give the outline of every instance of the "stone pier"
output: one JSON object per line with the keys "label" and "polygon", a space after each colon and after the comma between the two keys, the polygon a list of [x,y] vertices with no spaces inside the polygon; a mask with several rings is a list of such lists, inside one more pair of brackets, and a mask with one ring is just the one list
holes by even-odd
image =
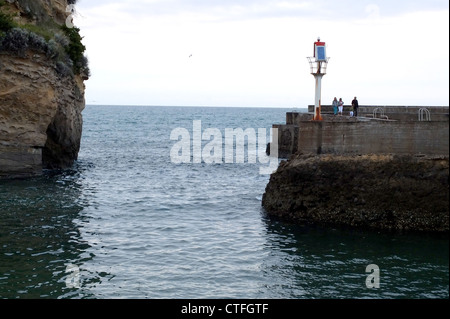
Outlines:
{"label": "stone pier", "polygon": [[[297,152],[317,154],[389,154],[406,155],[410,154],[449,155],[449,108],[428,108],[429,111],[419,111],[425,108],[407,108],[396,107],[384,108],[384,112],[378,111],[384,107],[370,107],[371,113],[367,107],[360,107],[359,114],[366,114],[365,116],[351,117],[347,115],[341,116],[330,115],[326,106],[323,113],[324,121],[312,121],[313,113],[307,113],[287,112],[286,117],[286,124],[274,124],[272,128],[278,128],[279,157],[286,158]],[[423,114],[423,118],[418,117]]]}
{"label": "stone pier", "polygon": [[334,116],[326,106],[322,111],[323,121],[312,121],[314,114],[290,112],[286,116],[286,124],[274,124],[273,128],[278,128],[279,156],[286,158],[271,176],[262,200],[262,205],[269,216],[295,223],[368,228],[381,230],[449,233],[449,125],[448,108],[437,108],[426,111],[422,108],[387,108],[377,107],[370,109],[360,108],[359,117],[346,116]]}

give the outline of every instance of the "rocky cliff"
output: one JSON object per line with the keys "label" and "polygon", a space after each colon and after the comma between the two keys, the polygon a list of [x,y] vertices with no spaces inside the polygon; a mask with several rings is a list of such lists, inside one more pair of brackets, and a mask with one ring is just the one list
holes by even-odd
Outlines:
{"label": "rocky cliff", "polygon": [[[0,178],[5,177],[29,176],[42,173],[42,168],[64,168],[72,165],[78,154],[82,130],[82,111],[85,105],[84,94],[85,89],[84,82],[88,77],[88,70],[85,60],[75,61],[74,48],[82,47],[77,41],[77,29],[64,29],[66,19],[69,14],[65,12],[68,4],[75,1],[53,0],[14,1],[10,0],[1,2],[0,9],[2,13],[0,17],[6,25],[0,32]],[[79,55],[84,50],[77,50]]]}
{"label": "rocky cliff", "polygon": [[401,230],[443,232],[449,232],[449,157],[433,157],[405,155],[401,156],[387,155],[312,155],[296,154],[287,161],[283,161],[276,172],[272,174],[261,203],[268,214],[291,222],[321,224],[342,225],[387,230]]}

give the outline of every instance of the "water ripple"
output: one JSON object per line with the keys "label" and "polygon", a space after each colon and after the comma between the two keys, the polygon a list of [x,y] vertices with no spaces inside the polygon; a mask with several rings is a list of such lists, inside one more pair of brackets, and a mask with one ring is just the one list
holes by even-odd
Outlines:
{"label": "water ripple", "polygon": [[[167,108],[147,107],[89,107],[85,109],[83,137],[79,160],[72,169],[25,181],[0,181],[0,298],[310,298],[448,298],[448,238],[407,235],[396,235],[292,225],[269,219],[261,208],[261,198],[269,177],[259,175],[258,164],[221,165],[191,164],[170,164],[170,130],[177,127],[192,129],[192,120],[201,119],[204,127],[233,128],[270,128],[275,122],[284,122],[286,109]],[[380,289],[368,289],[365,285],[368,264],[377,264],[380,268]],[[66,285],[71,274],[66,267],[70,264],[77,265],[79,272],[79,288]]]}

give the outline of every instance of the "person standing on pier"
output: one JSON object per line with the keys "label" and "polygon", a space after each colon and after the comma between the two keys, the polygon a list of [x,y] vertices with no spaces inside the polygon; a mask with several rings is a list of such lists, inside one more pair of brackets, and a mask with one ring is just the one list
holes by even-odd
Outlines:
{"label": "person standing on pier", "polygon": [[338,113],[338,101],[336,97],[335,97],[332,103],[334,115],[337,115]]}
{"label": "person standing on pier", "polygon": [[341,115],[343,115],[343,109],[344,103],[342,99],[343,98],[340,98],[338,103],[339,113]]}
{"label": "person standing on pier", "polygon": [[352,100],[352,105],[354,113],[355,118],[356,117],[358,116],[358,112],[359,104],[357,98],[358,97],[354,97],[353,102]]}

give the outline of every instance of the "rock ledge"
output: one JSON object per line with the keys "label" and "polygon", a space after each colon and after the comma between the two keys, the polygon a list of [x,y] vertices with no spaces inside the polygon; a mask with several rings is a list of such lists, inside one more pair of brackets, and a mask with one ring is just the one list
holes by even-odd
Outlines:
{"label": "rock ledge", "polygon": [[287,221],[298,223],[328,224],[385,230],[437,232],[449,232],[449,158],[444,156],[372,155],[323,155],[295,154],[287,161],[283,161],[276,172],[272,174],[263,196],[262,205],[269,216],[277,217]]}

